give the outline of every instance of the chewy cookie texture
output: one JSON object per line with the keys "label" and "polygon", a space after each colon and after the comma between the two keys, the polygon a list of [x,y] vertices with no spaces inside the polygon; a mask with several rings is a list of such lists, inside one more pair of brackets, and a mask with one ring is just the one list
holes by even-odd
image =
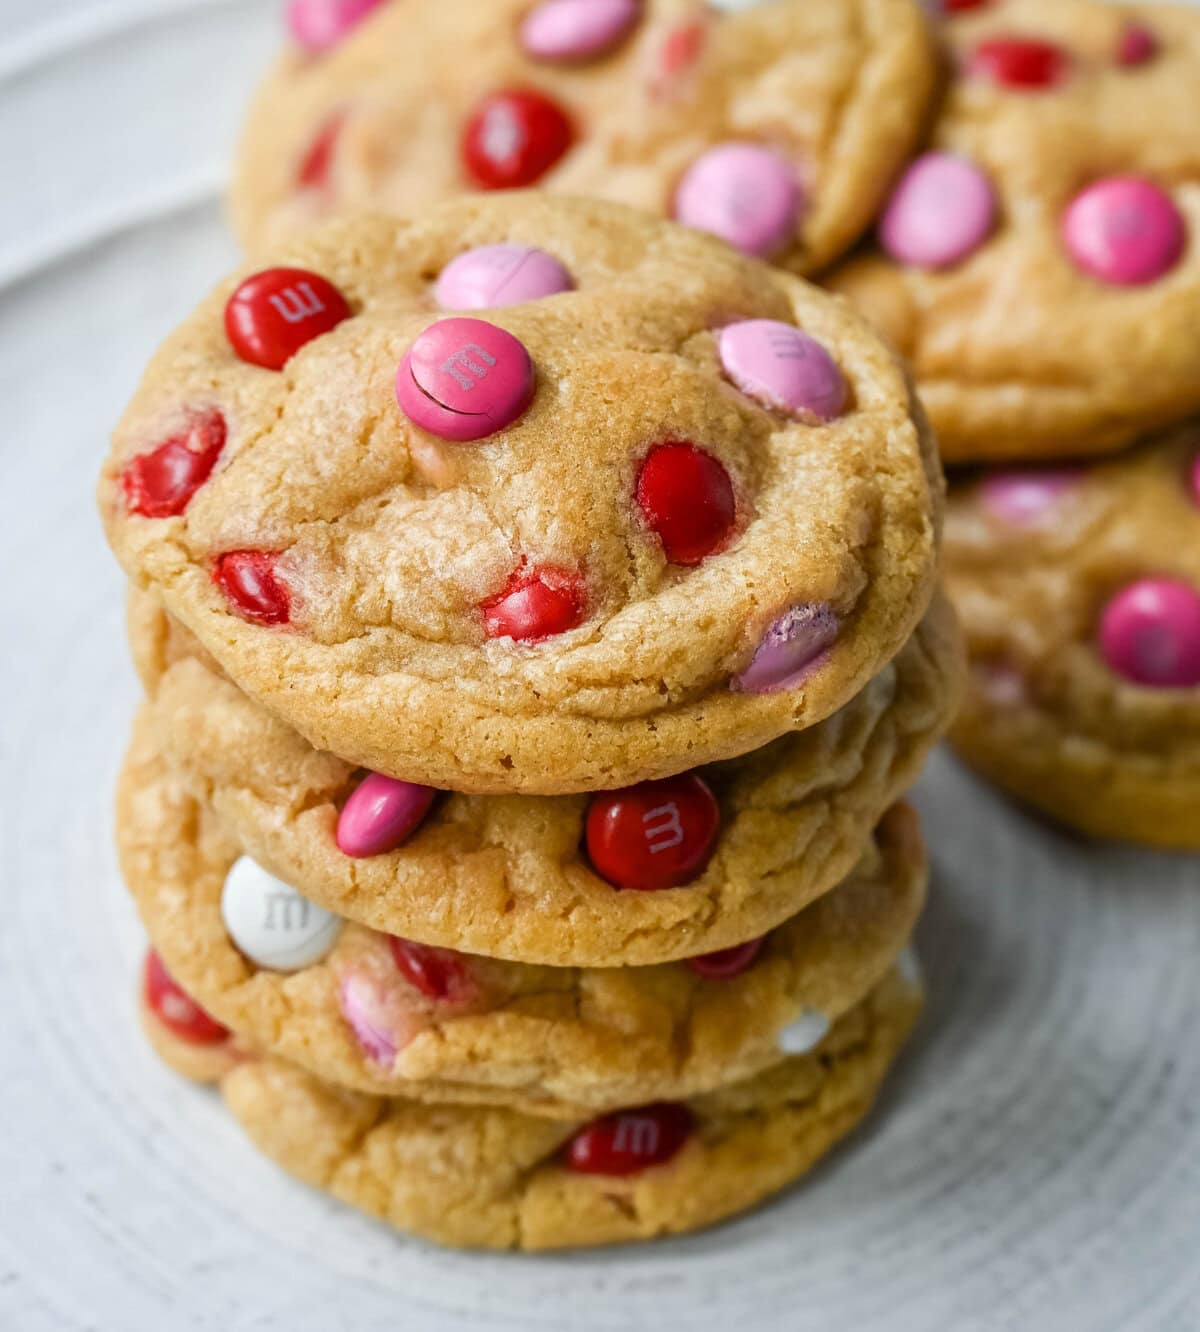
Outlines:
{"label": "chewy cookie texture", "polygon": [[462,191],[532,188],[623,202],[715,233],[748,252],[800,273],[816,272],[846,250],[870,223],[891,177],[914,147],[937,88],[936,61],[928,28],[915,0],[781,0],[756,6],[710,5],[694,0],[398,0],[347,7],[330,23],[326,0],[291,5],[291,47],[264,84],[249,114],[232,193],[232,218],[247,248],[258,252],[336,212],[370,209],[409,215]]}
{"label": "chewy cookie texture", "polygon": [[1160,434],[1112,461],[1048,469],[996,472],[952,488],[947,548],[948,580],[967,632],[972,668],[966,705],[953,734],[958,749],[970,763],[1017,797],[1087,833],[1182,849],[1200,849],[1200,471],[1200,428],[1193,424]]}
{"label": "chewy cookie texture", "polygon": [[[323,749],[391,777],[464,791],[551,793],[619,787],[743,753],[829,717],[881,671],[913,631],[932,598],[942,499],[932,440],[897,361],[844,304],[695,232],[607,204],[517,195],[446,203],[418,223],[354,217],[286,244],[265,268],[226,281],[158,352],[116,432],[99,490],[109,540],[133,582],[153,590],[237,684]],[[436,289],[452,263],[492,263],[497,245],[535,251],[563,266],[571,289],[467,318],[446,309]]]}
{"label": "chewy cookie texture", "polygon": [[[958,707],[963,666],[956,621],[940,598],[899,656],[833,717],[747,756],[647,786],[583,796],[491,797],[446,793],[396,825],[389,819],[388,795],[408,802],[413,788],[367,776],[331,754],[314,751],[299,735],[238,691],[145,593],[130,600],[130,636],[149,696],[144,722],[173,768],[236,835],[243,850],[323,907],[380,931],[430,944],[548,965],[620,966],[650,964],[732,946],[772,929],[850,874],[884,810],[910,786]],[[356,817],[365,806],[381,831],[376,838]]]}
{"label": "chewy cookie texture", "polygon": [[1200,138],[1200,11],[1189,5],[1104,4],[1091,0],[994,0],[952,5],[941,27],[955,73],[927,148],[898,180],[877,227],[878,247],[850,260],[826,279],[883,329],[909,360],[947,461],[1050,459],[1116,451],[1149,431],[1200,411],[1200,243]]}
{"label": "chewy cookie texture", "polygon": [[[484,1101],[562,1118],[694,1095],[755,1074],[820,1040],[832,1022],[859,1003],[882,978],[905,947],[923,900],[927,868],[915,815],[903,806],[888,812],[847,881],[765,936],[719,953],[648,967],[543,967],[428,947],[333,918],[331,929],[310,930],[285,885],[257,873],[219,822],[169,774],[140,723],[119,791],[118,839],[123,870],[158,957],[192,998],[251,1047],[286,1058],[341,1086],[435,1103]],[[231,908],[231,895],[245,898],[247,874],[258,895],[248,929]],[[253,958],[269,939],[271,966]],[[285,970],[282,937],[291,932]],[[274,929],[260,929],[264,909]]]}
{"label": "chewy cookie texture", "polygon": [[[750,1206],[802,1175],[866,1115],[921,1006],[909,944],[928,875],[917,817],[899,801],[955,712],[965,669],[955,616],[935,589],[944,493],[931,437],[896,359],[845,304],[693,230],[611,204],[512,193],[444,203],[418,221],[351,215],[295,240],[221,286],[157,355],[117,432],[99,487],[107,534],[130,579],[129,639],[146,694],[117,793],[121,867],[152,941],[141,984],[145,1034],[171,1067],[220,1091],[254,1143],[293,1174],[401,1228],[448,1244],[518,1250],[612,1242],[690,1231]],[[534,24],[548,42],[562,18]]]}
{"label": "chewy cookie texture", "polygon": [[921,1009],[918,979],[908,967],[895,971],[857,1007],[840,1019],[815,1051],[786,1060],[754,1078],[687,1101],[659,1103],[577,1124],[484,1107],[434,1106],[340,1090],[285,1062],[217,1045],[202,1060],[151,1012],[142,1014],[148,1036],[164,1059],[187,1077],[218,1081],[226,1103],[257,1147],[298,1178],[407,1231],[458,1247],[534,1250],[624,1242],[695,1230],[747,1209],[806,1173],[865,1117]]}

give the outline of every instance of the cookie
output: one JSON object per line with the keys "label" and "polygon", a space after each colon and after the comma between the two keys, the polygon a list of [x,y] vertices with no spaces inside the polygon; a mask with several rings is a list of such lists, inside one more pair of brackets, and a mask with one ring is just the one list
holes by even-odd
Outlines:
{"label": "cookie", "polygon": [[[788,1060],[744,1083],[688,1101],[647,1105],[584,1122],[567,1123],[495,1108],[426,1105],[340,1090],[281,1060],[238,1060],[219,1078],[223,1098],[257,1147],[296,1177],[403,1230],[455,1247],[537,1250],[633,1241],[699,1229],[753,1206],[802,1176],[864,1119],[920,1011],[921,993],[911,973],[894,972],[862,1003],[841,1019],[815,1051]],[[155,1030],[156,1048],[169,1050],[168,1032]]]}
{"label": "cookie", "polygon": [[[224,282],[157,354],[117,432],[99,491],[110,543],[135,583],[154,590],[238,684],[320,747],[393,778],[464,791],[554,793],[626,786],[750,751],[834,713],[886,665],[915,628],[933,593],[942,489],[930,437],[898,363],[844,305],[703,235],[611,205],[527,195],[457,200],[417,224],[358,217],[310,234],[274,256],[278,266]],[[447,317],[433,295],[452,260],[499,244],[540,248],[568,271],[575,289],[473,318]]]}
{"label": "cookie", "polygon": [[1200,142],[1200,12],[1184,5],[1113,5],[1081,0],[995,0],[956,8],[943,25],[958,72],[927,149],[899,180],[881,216],[878,248],[832,273],[828,283],[869,315],[909,359],[947,461],[1042,459],[1114,451],[1154,428],[1179,422],[1200,409]]}
{"label": "cookie", "polygon": [[136,742],[119,794],[118,843],[128,885],[156,951],[195,1009],[180,1018],[193,1044],[218,1043],[229,1027],[251,1048],[283,1057],[347,1088],[431,1102],[486,1102],[564,1118],[610,1110],[641,1100],[679,1099],[747,1078],[819,1041],[830,1025],[878,984],[906,943],[923,901],[927,868],[916,815],[903,805],[890,812],[847,881],[766,936],[717,954],[657,966],[591,969],[534,966],[426,947],[334,917],[321,929],[322,915],[247,858],[210,809],[195,801],[171,778],[142,736]]}
{"label": "cookie", "polygon": [[657,963],[731,947],[771,930],[850,874],[883,812],[916,780],[927,753],[951,721],[960,696],[963,666],[957,625],[940,599],[899,657],[834,717],[740,759],[660,783],[585,797],[488,797],[442,794],[414,810],[411,788],[368,775],[327,753],[314,751],[299,735],[241,694],[143,593],[130,602],[130,638],[150,695],[145,717],[156,744],[196,796],[213,807],[245,851],[322,907],[379,931],[430,945],[549,965],[616,966]]}
{"label": "cookie", "polygon": [[953,487],[948,528],[948,585],[964,620],[972,660],[968,700],[954,732],[955,743],[967,761],[1016,797],[1085,833],[1200,851],[1200,428],[1192,424],[1165,432],[1115,460],[1078,467],[991,473]]}
{"label": "cookie", "polygon": [[465,191],[531,187],[624,203],[713,232],[751,253],[799,273],[813,272],[844,252],[871,222],[894,171],[916,145],[936,88],[936,66],[929,31],[913,0],[841,0],[819,5],[793,0],[728,13],[695,0],[487,0],[404,0],[380,5],[316,49],[299,14],[330,9],[326,0],[293,7],[294,46],[271,74],[250,111],[232,191],[232,219],[246,246],[257,250],[339,211],[369,209],[407,215]]}

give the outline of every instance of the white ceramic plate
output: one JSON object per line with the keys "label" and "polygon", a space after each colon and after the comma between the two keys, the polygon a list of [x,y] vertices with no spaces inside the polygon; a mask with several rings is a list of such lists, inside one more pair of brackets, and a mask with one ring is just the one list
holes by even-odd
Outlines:
{"label": "white ceramic plate", "polygon": [[116,874],[109,831],[110,791],[136,693],[121,639],[121,583],[94,519],[91,490],[107,433],[151,348],[234,258],[214,196],[246,93],[277,42],[273,5],[245,0],[0,3],[0,667],[4,924],[0,931],[0,1327],[6,1332],[198,1332],[510,1329],[514,1332],[726,1332],[991,1332],[1197,1332],[1200,1308],[1200,863],[1082,846],[1016,813],[941,759],[920,792],[937,866],[934,899],[920,936],[931,992],[931,1012],[873,1122],[805,1185],[750,1217],[697,1238],[630,1250],[530,1259],[451,1255],[402,1238],[290,1182],[252,1151],[212,1096],[175,1080],[146,1050],[136,1028],[132,990],[143,941]]}

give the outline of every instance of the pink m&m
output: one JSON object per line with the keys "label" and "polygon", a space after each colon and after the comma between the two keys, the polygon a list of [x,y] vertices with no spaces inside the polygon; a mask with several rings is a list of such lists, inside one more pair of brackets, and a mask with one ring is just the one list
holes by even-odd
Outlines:
{"label": "pink m&m", "polygon": [[443,319],[427,328],[407,351],[397,373],[396,394],[400,408],[415,424],[446,440],[475,441],[500,431],[519,418],[532,401],[535,385],[534,367],[525,346],[509,332],[484,321],[464,317]]}
{"label": "pink m&m", "polygon": [[1081,470],[1066,468],[999,472],[981,482],[979,495],[984,508],[993,516],[1005,522],[1019,526],[1035,523],[1045,517],[1081,479]]}
{"label": "pink m&m", "polygon": [[809,421],[825,422],[838,416],[846,409],[847,384],[838,365],[820,343],[790,324],[768,320],[748,320],[729,325],[720,332],[717,346],[724,371],[743,393],[770,407]]}
{"label": "pink m&m", "polygon": [[572,290],[574,283],[562,263],[541,249],[514,244],[497,244],[473,249],[457,257],[442,271],[434,290],[435,299],[445,308],[459,310],[476,310],[524,303]]}
{"label": "pink m&m", "polygon": [[780,252],[794,237],[802,205],[802,192],[794,167],[772,149],[749,143],[726,143],[710,150],[698,159],[685,174],[676,191],[673,210],[675,219],[686,225],[715,234],[747,254],[768,258]]}
{"label": "pink m&m", "polygon": [[306,50],[316,53],[325,52],[339,43],[349,32],[369,15],[382,0],[290,0],[287,10],[287,23],[294,40]]}
{"label": "pink m&m", "polygon": [[341,851],[350,857],[365,858],[392,851],[408,839],[421,824],[431,807],[435,794],[432,788],[390,778],[373,772],[356,788],[343,807],[337,825],[336,840]]}
{"label": "pink m&m", "polygon": [[966,158],[951,153],[935,151],[924,154],[907,169],[893,191],[880,222],[879,239],[884,250],[898,262],[934,271],[961,261],[982,245],[994,228],[997,216],[997,199],[990,180],[980,168]]}
{"label": "pink m&m", "polygon": [[1150,61],[1159,51],[1158,41],[1153,31],[1145,25],[1132,20],[1122,29],[1117,48],[1117,63],[1123,67],[1135,67]]}
{"label": "pink m&m", "polygon": [[836,639],[840,628],[837,614],[826,603],[796,605],[776,619],[765,633],[748,667],[732,680],[732,687],[741,692],[759,694],[778,692],[799,684],[820,661]]}
{"label": "pink m&m", "polygon": [[391,1009],[384,994],[368,975],[350,972],[339,985],[339,1006],[359,1045],[373,1062],[386,1066],[391,1065],[403,1042],[400,1033],[394,1029]]}
{"label": "pink m&m", "polygon": [[1184,688],[1200,685],[1200,591],[1184,581],[1153,577],[1130,584],[1110,599],[1102,613],[1099,632],[1100,649],[1108,665],[1118,674],[1137,684],[1163,688]]}
{"label": "pink m&m", "polygon": [[520,30],[520,41],[526,53],[535,59],[568,62],[588,60],[607,53],[622,41],[638,22],[641,8],[640,0],[544,0],[526,16]]}
{"label": "pink m&m", "polygon": [[1156,184],[1138,176],[1115,176],[1097,180],[1076,195],[1063,215],[1061,231],[1066,249],[1077,266],[1095,278],[1113,285],[1138,285],[1152,282],[1166,273],[1179,261],[1186,243],[1186,222],[1171,197]]}

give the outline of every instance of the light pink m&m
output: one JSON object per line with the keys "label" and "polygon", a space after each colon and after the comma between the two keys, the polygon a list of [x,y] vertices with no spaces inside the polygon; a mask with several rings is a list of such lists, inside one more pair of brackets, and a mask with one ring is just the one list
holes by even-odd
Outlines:
{"label": "light pink m&m", "polygon": [[879,241],[886,252],[899,262],[925,269],[937,270],[959,262],[980,247],[995,227],[998,201],[989,178],[977,165],[962,156],[937,151],[924,154],[907,169],[891,194],[879,226]]}
{"label": "light pink m&m", "polygon": [[424,330],[405,355],[397,374],[396,393],[400,409],[417,425],[442,438],[461,442],[480,439],[504,429],[523,414],[534,396],[535,376],[532,361],[524,345],[508,331],[480,320],[462,317],[443,319]]}
{"label": "light pink m&m", "polygon": [[822,345],[793,325],[769,320],[748,320],[729,325],[720,332],[717,346],[724,371],[742,392],[771,408],[785,412],[805,420],[824,422],[839,416],[845,409],[848,389],[840,368]]}
{"label": "light pink m&m", "polygon": [[391,1066],[402,1043],[400,1036],[393,1028],[391,1012],[384,996],[369,976],[359,973],[350,973],[343,979],[339,988],[339,1006],[359,1045],[373,1062],[386,1066]]}
{"label": "light pink m&m", "polygon": [[339,816],[336,835],[337,844],[344,854],[356,858],[370,857],[394,850],[412,835],[427,815],[436,793],[432,788],[390,778],[373,772],[351,794]]}
{"label": "light pink m&m", "polygon": [[1152,282],[1173,268],[1182,255],[1186,241],[1185,221],[1171,197],[1156,184],[1138,176],[1115,176],[1097,180],[1076,195],[1063,215],[1061,230],[1066,249],[1077,266],[1095,278],[1113,285],[1138,285]]}
{"label": "light pink m&m", "polygon": [[993,516],[1007,523],[1018,526],[1036,523],[1049,513],[1080,480],[1083,473],[1076,468],[997,472],[981,483],[979,495],[984,508]]}
{"label": "light pink m&m", "polygon": [[823,658],[826,651],[836,640],[840,627],[836,613],[826,603],[796,605],[776,619],[764,635],[748,667],[732,680],[732,687],[741,692],[759,694],[778,692],[799,684]]}
{"label": "light pink m&m", "polygon": [[802,192],[794,167],[772,149],[749,143],[726,143],[710,150],[698,159],[685,174],[676,191],[673,210],[675,219],[686,225],[715,234],[746,253],[766,258],[777,254],[793,240],[802,205]]}
{"label": "light pink m&m", "polygon": [[1137,684],[1163,688],[1184,688],[1200,685],[1200,592],[1184,581],[1153,577],[1132,583],[1114,595],[1104,608],[1099,629],[1100,650],[1109,666],[1118,674]]}
{"label": "light pink m&m", "polygon": [[356,26],[365,19],[382,0],[290,0],[287,10],[287,23],[294,40],[306,50],[316,53],[324,52],[334,47]]}
{"label": "light pink m&m", "polygon": [[544,0],[527,15],[520,29],[520,41],[526,53],[537,60],[570,62],[588,60],[607,53],[623,40],[638,22],[641,8],[640,0]]}
{"label": "light pink m&m", "polygon": [[476,310],[517,304],[540,299],[574,289],[572,279],[561,263],[543,250],[514,244],[497,244],[473,249],[458,256],[442,271],[434,290],[435,299],[445,308],[457,310]]}

